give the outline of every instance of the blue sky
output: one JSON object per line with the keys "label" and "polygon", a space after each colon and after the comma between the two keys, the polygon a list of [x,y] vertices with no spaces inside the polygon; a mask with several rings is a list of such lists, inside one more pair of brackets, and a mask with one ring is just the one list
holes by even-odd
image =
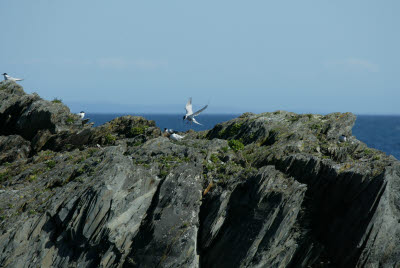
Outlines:
{"label": "blue sky", "polygon": [[100,1],[13,0],[0,2],[0,21],[2,28],[0,43],[0,71],[25,79],[21,84],[28,93],[35,92],[47,99],[60,98],[75,111],[85,110],[89,112],[182,112],[188,97],[192,97],[195,108],[209,103],[208,113],[231,112],[262,112],[280,110],[323,113],[348,111],[360,114],[400,114],[400,33],[400,1],[343,1],[339,0],[291,1],[234,1],[182,1]]}

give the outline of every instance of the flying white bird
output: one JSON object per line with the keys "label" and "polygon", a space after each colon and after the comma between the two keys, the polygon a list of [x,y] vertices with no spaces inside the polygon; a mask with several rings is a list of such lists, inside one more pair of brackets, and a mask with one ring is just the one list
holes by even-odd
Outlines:
{"label": "flying white bird", "polygon": [[1,74],[3,75],[5,80],[16,81],[22,81],[23,79],[18,78],[14,78],[10,76],[6,73]]}
{"label": "flying white bird", "polygon": [[208,105],[204,106],[203,108],[199,110],[194,113],[193,114],[192,107],[192,98],[188,98],[190,99],[188,101],[185,108],[186,110],[186,114],[187,115],[183,116],[183,120],[188,120],[190,122],[197,123],[195,124],[202,125],[202,124],[198,123],[194,117],[198,115],[208,107]]}
{"label": "flying white bird", "polygon": [[84,118],[85,114],[85,112],[84,111],[80,111],[82,112],[76,114],[82,119]]}
{"label": "flying white bird", "polygon": [[175,140],[173,141],[178,141],[184,138],[184,136],[179,135],[175,133],[174,133],[170,135],[170,139]]}

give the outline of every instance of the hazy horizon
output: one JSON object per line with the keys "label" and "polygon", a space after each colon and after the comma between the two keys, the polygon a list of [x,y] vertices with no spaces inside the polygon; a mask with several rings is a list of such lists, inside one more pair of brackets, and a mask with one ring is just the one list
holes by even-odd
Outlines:
{"label": "hazy horizon", "polygon": [[[71,112],[79,112],[83,110],[87,113],[106,114],[128,114],[132,113],[149,114],[184,114],[185,108],[180,104],[168,104],[152,106],[150,105],[136,104],[129,104],[123,105],[116,103],[109,103],[105,102],[97,103],[89,103],[64,101],[62,102],[70,108]],[[282,110],[291,112],[304,114],[308,113],[321,114],[327,114],[337,112],[351,112],[357,115],[375,115],[400,116],[400,114],[382,113],[369,113],[366,111],[357,113],[350,111],[329,111],[323,110],[294,108],[288,107],[284,108],[274,107],[265,107],[265,109],[260,108],[256,109],[248,109],[241,107],[215,106],[211,103],[204,103],[210,106],[201,114],[235,114],[239,115],[248,112],[256,113],[273,112],[278,110]],[[194,105],[194,110],[202,108],[202,105]]]}
{"label": "hazy horizon", "polygon": [[[98,114],[170,114],[168,115],[184,114],[184,108],[177,104],[173,105],[164,106],[164,110],[162,106],[158,106],[156,110],[152,106],[136,105],[126,106],[122,106],[118,104],[112,104],[106,109],[103,107],[108,103],[104,103],[99,106],[95,103],[96,108],[91,110],[91,106],[83,103],[82,104],[73,102],[74,103],[64,103],[70,108],[71,112],[75,112],[77,113],[83,110],[87,113]],[[339,112],[337,111],[326,112],[322,111],[315,111],[296,109],[277,109],[267,110],[269,109],[262,110],[260,109],[255,111],[247,110],[243,108],[237,107],[222,107],[218,109],[209,106],[201,115],[219,115],[223,114],[230,115],[240,115],[247,112],[258,113],[270,112],[274,112],[280,110],[301,114],[305,114],[309,113],[326,115],[324,114]],[[352,112],[356,115],[387,116],[400,116],[400,114],[378,113],[356,113]],[[82,109],[83,106],[89,109]],[[350,112],[352,111],[339,111],[342,112]]]}

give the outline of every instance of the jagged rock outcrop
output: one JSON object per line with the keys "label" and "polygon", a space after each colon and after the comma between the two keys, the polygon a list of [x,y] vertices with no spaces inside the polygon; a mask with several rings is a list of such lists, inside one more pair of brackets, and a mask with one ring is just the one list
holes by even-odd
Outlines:
{"label": "jagged rock outcrop", "polygon": [[[182,141],[176,142],[164,137],[153,122],[141,117],[127,116],[121,117],[95,128],[83,122],[61,103],[48,102],[37,95],[25,94],[22,88],[13,82],[0,82],[0,266],[11,267],[395,267],[400,265],[400,198],[400,166],[397,160],[358,141],[350,132],[356,118],[352,113],[321,115],[300,115],[283,111],[260,114],[247,113],[233,120],[219,124],[209,131],[187,133]],[[341,135],[348,136],[345,142],[338,141]]]}

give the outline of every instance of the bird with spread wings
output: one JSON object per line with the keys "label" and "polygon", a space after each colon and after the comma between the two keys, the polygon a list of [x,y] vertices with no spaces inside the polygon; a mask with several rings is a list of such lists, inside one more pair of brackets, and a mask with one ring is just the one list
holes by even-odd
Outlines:
{"label": "bird with spread wings", "polygon": [[203,107],[203,108],[199,110],[194,113],[193,114],[192,105],[192,98],[190,97],[187,103],[185,108],[186,110],[186,114],[187,115],[183,116],[183,120],[187,120],[188,122],[192,123],[192,122],[196,124],[201,125],[195,118],[195,116],[199,115],[202,112],[209,106],[207,105]]}

